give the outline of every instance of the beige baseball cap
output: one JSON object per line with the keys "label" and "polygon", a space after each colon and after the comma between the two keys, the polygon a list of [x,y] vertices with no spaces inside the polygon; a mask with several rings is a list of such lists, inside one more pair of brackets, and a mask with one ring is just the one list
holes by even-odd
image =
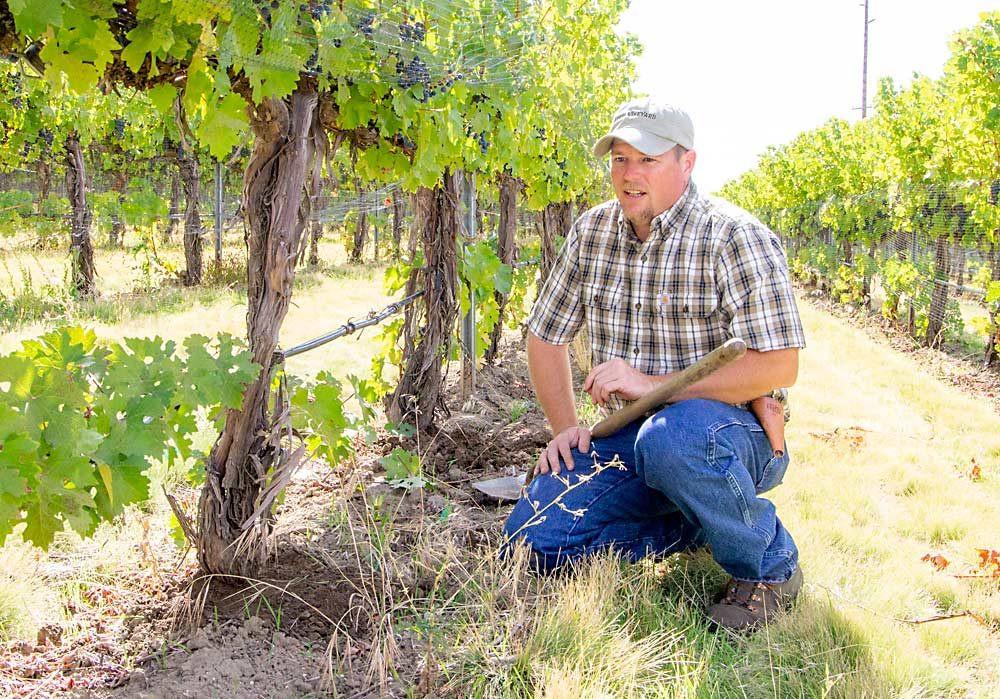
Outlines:
{"label": "beige baseball cap", "polygon": [[611,130],[594,144],[593,153],[595,157],[601,157],[608,153],[615,139],[620,139],[647,155],[659,155],[671,149],[676,145],[680,145],[689,150],[693,149],[694,131],[690,116],[682,110],[651,97],[646,97],[628,101],[621,106],[613,117]]}

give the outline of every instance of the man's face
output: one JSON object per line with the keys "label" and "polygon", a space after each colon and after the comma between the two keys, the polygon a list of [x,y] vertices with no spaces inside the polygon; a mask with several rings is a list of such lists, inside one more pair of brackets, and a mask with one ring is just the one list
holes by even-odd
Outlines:
{"label": "man's face", "polygon": [[674,205],[684,192],[695,162],[695,151],[687,151],[679,159],[673,150],[654,156],[647,155],[621,140],[616,140],[611,149],[611,172],[614,189],[626,217],[632,224],[637,235],[644,239],[648,236],[652,219]]}

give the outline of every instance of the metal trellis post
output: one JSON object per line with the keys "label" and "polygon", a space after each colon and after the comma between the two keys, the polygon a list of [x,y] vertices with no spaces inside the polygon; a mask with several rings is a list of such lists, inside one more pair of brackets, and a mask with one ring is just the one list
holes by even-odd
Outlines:
{"label": "metal trellis post", "polygon": [[222,164],[218,159],[215,163],[215,208],[214,215],[215,237],[215,255],[217,264],[221,262],[222,252],[222,241],[223,219],[222,205],[223,200]]}
{"label": "metal trellis post", "polygon": [[[475,391],[476,377],[476,340],[475,291],[471,286],[468,290],[469,296],[469,309],[467,314],[463,317],[461,335],[462,357],[461,394],[463,402]],[[463,196],[465,207],[466,222],[465,229],[466,245],[472,243],[476,236],[476,180],[474,172],[467,172],[466,176]]]}

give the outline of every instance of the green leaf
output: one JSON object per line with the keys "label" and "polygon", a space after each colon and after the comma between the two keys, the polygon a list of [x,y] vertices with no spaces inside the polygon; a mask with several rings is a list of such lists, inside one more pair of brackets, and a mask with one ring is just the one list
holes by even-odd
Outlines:
{"label": "green leaf", "polygon": [[198,127],[196,132],[200,141],[207,144],[213,157],[219,160],[225,159],[234,147],[246,141],[249,123],[246,113],[247,103],[238,93],[231,92],[215,102],[214,107],[209,109],[204,119]]}
{"label": "green leaf", "polygon": [[44,36],[48,27],[58,27],[62,26],[63,9],[61,0],[8,0],[9,8],[14,17],[15,25],[18,31],[31,38],[39,39]]}
{"label": "green leaf", "polygon": [[386,470],[386,480],[391,482],[418,476],[422,473],[422,468],[419,455],[397,446],[389,455],[379,459],[379,463]]}
{"label": "green leaf", "polygon": [[148,55],[154,57],[150,62],[151,69],[156,66],[155,58],[165,58],[174,42],[174,38],[169,26],[157,23],[157,25],[141,24],[127,34],[129,41],[122,51],[121,57],[132,71],[138,73]]}
{"label": "green leaf", "polygon": [[33,491],[24,501],[26,527],[23,535],[26,540],[41,548],[47,548],[51,543],[56,533],[62,530],[64,521],[69,521],[77,532],[84,536],[91,534],[96,525],[93,500],[87,492],[72,488],[66,488],[58,475],[42,471]]}

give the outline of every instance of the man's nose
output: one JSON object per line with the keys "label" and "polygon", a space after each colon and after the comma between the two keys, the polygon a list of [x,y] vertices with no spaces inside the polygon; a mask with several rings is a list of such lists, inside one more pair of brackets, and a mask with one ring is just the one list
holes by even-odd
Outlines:
{"label": "man's nose", "polygon": [[623,178],[627,180],[632,180],[636,175],[636,165],[631,162],[624,162],[622,171],[623,173]]}

